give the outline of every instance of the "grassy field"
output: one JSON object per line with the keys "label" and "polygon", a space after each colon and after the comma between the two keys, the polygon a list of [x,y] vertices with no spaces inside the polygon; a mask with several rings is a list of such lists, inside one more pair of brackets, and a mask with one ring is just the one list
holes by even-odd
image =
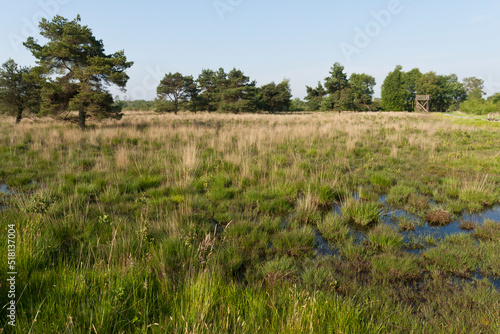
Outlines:
{"label": "grassy field", "polygon": [[[5,319],[8,283],[0,281],[1,327],[5,333],[450,333],[500,333],[500,293],[492,284],[500,278],[500,221],[462,222],[464,232],[438,238],[431,234],[408,240],[402,234],[426,226],[437,229],[461,218],[463,213],[478,213],[500,203],[500,129],[497,123],[426,114],[392,113],[320,113],[296,115],[244,115],[194,114],[162,115],[147,113],[127,113],[121,121],[93,125],[83,134],[76,126],[45,121],[15,125],[12,119],[0,119],[0,184],[5,182],[14,194],[0,196],[0,227],[2,231],[1,252],[7,254],[6,236],[9,224],[16,225],[17,327],[11,328]],[[412,215],[398,218],[394,226],[384,222],[390,207]],[[9,271],[5,255],[0,263],[0,277]],[[318,239],[326,244],[328,251],[319,252]]]}

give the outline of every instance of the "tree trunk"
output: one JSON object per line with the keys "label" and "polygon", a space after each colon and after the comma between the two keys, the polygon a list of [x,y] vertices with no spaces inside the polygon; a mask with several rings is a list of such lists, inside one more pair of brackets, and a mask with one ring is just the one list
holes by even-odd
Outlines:
{"label": "tree trunk", "polygon": [[86,114],[84,110],[79,110],[79,120],[78,125],[81,131],[85,131],[85,128]]}
{"label": "tree trunk", "polygon": [[23,110],[22,108],[18,108],[18,111],[16,117],[16,122],[14,123],[19,124],[21,122],[22,118],[22,114]]}

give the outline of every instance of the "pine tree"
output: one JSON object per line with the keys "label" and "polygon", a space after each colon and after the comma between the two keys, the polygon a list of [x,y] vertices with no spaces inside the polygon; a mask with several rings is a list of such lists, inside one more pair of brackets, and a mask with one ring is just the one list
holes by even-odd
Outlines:
{"label": "pine tree", "polygon": [[24,44],[32,53],[37,60],[38,65],[47,70],[47,77],[52,78],[43,95],[43,106],[58,104],[60,108],[50,108],[49,113],[61,113],[64,108],[75,108],[78,112],[78,124],[81,130],[85,129],[86,119],[90,117],[103,118],[121,118],[121,109],[113,104],[113,97],[106,89],[107,85],[114,84],[123,90],[129,78],[125,71],[132,66],[134,62],[128,62],[123,50],[112,54],[106,54],[102,40],[96,39],[89,27],[80,24],[81,20],[79,14],[74,20],[70,21],[63,17],[56,16],[50,21],[44,18],[39,24],[40,34],[48,40],[45,45],[41,45],[30,36]]}

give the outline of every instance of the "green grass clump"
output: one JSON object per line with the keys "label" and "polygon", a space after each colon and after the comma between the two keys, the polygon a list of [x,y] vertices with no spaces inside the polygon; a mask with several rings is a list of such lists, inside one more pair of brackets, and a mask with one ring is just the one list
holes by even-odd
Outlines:
{"label": "green grass clump", "polygon": [[[179,307],[172,310],[170,320],[164,322],[161,329],[165,332],[214,333],[263,333],[267,332],[280,333],[286,332],[297,333],[311,332],[316,333],[322,332],[335,333],[379,333],[383,326],[374,325],[370,324],[370,315],[366,309],[359,309],[348,299],[343,299],[327,293],[306,291],[294,288],[288,285],[272,287],[265,290],[259,287],[250,286],[244,287],[226,280],[218,275],[213,273],[199,275],[188,281],[176,297]],[[330,319],[337,319],[334,323]]]}
{"label": "green grass clump", "polygon": [[419,279],[423,276],[423,271],[419,264],[418,260],[416,256],[403,256],[390,253],[383,253],[376,256],[372,259],[372,270],[374,278],[384,281],[403,282],[415,281]]}
{"label": "green grass clump", "polygon": [[459,199],[467,203],[473,203],[481,207],[489,206],[497,202],[498,198],[497,194],[489,191],[477,190],[472,189],[468,189],[460,192]]}
{"label": "green grass clump", "polygon": [[376,189],[371,189],[367,187],[360,187],[358,191],[359,197],[361,200],[377,202],[379,197],[379,194],[374,190]]}
{"label": "green grass clump", "polygon": [[350,228],[347,223],[343,217],[333,212],[328,212],[324,217],[322,221],[317,224],[318,229],[322,236],[326,239],[333,242],[338,242],[344,240],[349,236],[350,232]]}
{"label": "green grass clump", "polygon": [[300,276],[304,285],[315,288],[322,289],[333,289],[337,287],[338,283],[330,270],[324,267],[314,266],[307,266],[303,271]]}
{"label": "green grass clump", "polygon": [[416,189],[413,187],[405,185],[396,185],[391,188],[387,197],[386,202],[394,206],[402,208],[406,205],[411,194],[412,194],[416,193]]}
{"label": "green grass clump", "polygon": [[419,214],[424,212],[430,207],[429,200],[426,196],[419,195],[414,193],[409,195],[408,202],[406,208],[408,213],[409,212],[415,214]]}
{"label": "green grass clump", "polygon": [[362,226],[366,226],[373,223],[377,223],[380,219],[381,210],[378,203],[374,202],[366,202],[353,199],[349,198],[343,202],[342,207],[342,214],[350,221]]}
{"label": "green grass clump", "polygon": [[452,274],[459,277],[470,277],[479,263],[479,254],[473,239],[469,235],[463,234],[455,236],[449,236],[436,247],[426,250],[423,255],[427,262],[427,268],[435,268],[449,274]]}
{"label": "green grass clump", "polygon": [[318,202],[311,192],[309,188],[308,191],[303,197],[298,198],[295,207],[296,211],[296,215],[295,219],[300,222],[304,224],[311,224],[315,225],[321,220],[321,216],[318,210]]}
{"label": "green grass clump", "polygon": [[500,201],[500,194],[498,190],[498,186],[493,181],[488,179],[488,174],[482,178],[469,178],[463,182],[462,186],[459,191],[458,198],[467,204],[467,209],[471,212],[476,212],[480,211],[485,207],[492,205]]}
{"label": "green grass clump", "polygon": [[267,284],[273,286],[280,282],[284,280],[293,279],[294,275],[295,275],[297,270],[295,262],[293,258],[285,255],[286,256],[278,257],[274,258],[259,265],[258,268],[260,275],[265,278]]}
{"label": "green grass clump", "polygon": [[356,242],[354,237],[350,236],[342,242],[337,244],[337,248],[341,255],[348,261],[366,261],[369,257],[369,250],[363,245]]}
{"label": "green grass clump", "polygon": [[491,220],[488,219],[484,221],[483,225],[475,229],[474,235],[479,239],[489,241],[495,241],[500,242],[500,222],[498,222]]}
{"label": "green grass clump", "polygon": [[393,185],[395,181],[394,177],[391,176],[383,173],[375,173],[371,175],[370,180],[371,184],[381,189],[385,189],[389,188]]}
{"label": "green grass clump", "polygon": [[262,258],[263,258],[268,247],[268,234],[264,231],[258,228],[258,227],[254,222],[246,221],[240,221],[238,222],[234,222],[227,226],[225,230],[227,238],[235,242],[241,249],[246,251],[246,257],[253,261],[257,261]]}
{"label": "green grass clump", "polygon": [[282,225],[282,220],[278,217],[265,216],[261,218],[257,224],[257,229],[261,230],[265,232],[270,235],[275,233],[279,231],[281,229]]}
{"label": "green grass clump", "polygon": [[158,187],[161,185],[162,180],[161,176],[142,176],[140,177],[131,177],[123,178],[119,185],[119,189],[120,193],[135,194],[142,192],[151,188]]}
{"label": "green grass clump", "polygon": [[467,204],[460,200],[450,200],[446,205],[446,209],[450,212],[456,214],[460,214],[467,206]]}
{"label": "green grass clump", "polygon": [[263,191],[249,190],[245,192],[245,199],[252,205],[256,206],[258,210],[268,214],[282,214],[290,212],[293,208],[293,202],[287,194],[282,191],[276,190],[265,190]]}
{"label": "green grass clump", "polygon": [[345,197],[345,192],[344,188],[340,185],[334,185],[332,186],[328,185],[321,184],[317,185],[314,185],[311,189],[316,199],[317,205],[320,208],[328,209],[332,207],[333,203],[340,200],[344,195]]}
{"label": "green grass clump", "polygon": [[286,254],[297,257],[308,256],[312,255],[314,247],[315,235],[314,230],[309,226],[305,226],[300,228],[294,228],[291,230],[285,230],[278,233],[273,237],[271,241],[274,249],[277,253],[285,255]]}
{"label": "green grass clump", "polygon": [[403,244],[403,237],[396,231],[390,226],[385,224],[381,224],[376,227],[368,233],[368,239],[370,242],[372,248],[378,251],[385,252],[392,252],[400,250]]}
{"label": "green grass clump", "polygon": [[487,275],[491,274],[497,278],[500,278],[500,263],[499,259],[500,249],[500,242],[481,242],[479,249],[480,254],[481,258],[481,271]]}
{"label": "green grass clump", "polygon": [[443,180],[443,182],[442,187],[445,194],[450,198],[458,198],[462,184],[458,178],[454,177],[448,177]]}
{"label": "green grass clump", "polygon": [[397,220],[400,231],[413,231],[415,230],[416,222],[413,220],[407,217],[403,216],[404,217],[398,217],[398,220]]}

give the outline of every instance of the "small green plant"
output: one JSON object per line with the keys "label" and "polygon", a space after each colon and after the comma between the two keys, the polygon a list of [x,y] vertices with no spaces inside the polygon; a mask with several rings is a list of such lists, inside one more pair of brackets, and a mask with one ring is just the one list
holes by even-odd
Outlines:
{"label": "small green plant", "polygon": [[339,243],[337,247],[342,256],[349,261],[361,261],[366,260],[368,256],[366,248],[362,245],[355,243],[355,237],[351,236]]}
{"label": "small green plant", "polygon": [[99,224],[103,225],[107,225],[110,224],[110,219],[109,215],[103,214],[99,216]]}
{"label": "small green plant", "polygon": [[387,202],[392,205],[398,207],[403,207],[406,205],[411,194],[414,194],[417,190],[413,187],[405,185],[396,185],[390,189],[389,194],[387,198]]}
{"label": "small green plant", "polygon": [[401,249],[403,242],[403,237],[396,231],[390,226],[385,224],[381,224],[374,229],[368,233],[368,240],[370,241],[372,248],[378,251],[387,252],[392,252]]}
{"label": "small green plant", "polygon": [[334,287],[337,285],[337,281],[333,277],[331,271],[323,267],[311,266],[313,267],[306,267],[301,274],[301,278],[304,284],[308,286],[311,286],[315,288],[330,287]]}
{"label": "small green plant", "polygon": [[467,206],[465,203],[460,200],[456,199],[458,200],[452,200],[448,202],[446,206],[447,210],[455,214],[460,214]]}
{"label": "small green plant", "polygon": [[366,201],[371,201],[375,202],[378,200],[379,196],[373,189],[370,189],[366,187],[359,187],[358,194],[359,194],[359,198]]}
{"label": "small green plant", "polygon": [[429,200],[427,197],[413,193],[409,195],[407,207],[407,211],[415,214],[426,211],[429,207]]}
{"label": "small green plant", "polygon": [[423,235],[422,239],[425,244],[429,247],[432,246],[436,246],[438,242],[438,241],[433,235],[429,234],[428,234],[424,236]]}
{"label": "small green plant", "polygon": [[314,247],[315,235],[313,229],[309,226],[305,226],[301,228],[297,228],[290,230],[285,230],[280,232],[275,235],[271,241],[275,250],[280,254],[286,254],[297,257],[312,255]]}
{"label": "small green plant", "polygon": [[475,229],[474,235],[479,239],[489,241],[500,241],[500,222],[498,222],[491,220],[485,220],[482,226],[479,227]]}
{"label": "small green plant", "polygon": [[330,186],[331,185],[325,185],[321,184],[311,189],[315,195],[318,207],[323,209],[327,209],[331,208],[334,202],[340,200],[345,194],[345,190],[338,184]]}
{"label": "small green plant", "polygon": [[24,209],[25,212],[32,213],[43,213],[47,212],[52,205],[56,200],[54,196],[42,197],[41,196],[37,194],[29,200]]}
{"label": "small green plant", "polygon": [[173,195],[169,197],[169,201],[172,203],[176,204],[180,204],[184,203],[185,199],[186,198],[182,195]]}
{"label": "small green plant", "polygon": [[380,218],[381,210],[378,203],[374,202],[365,202],[350,198],[343,202],[342,207],[342,214],[346,217],[351,221],[357,224],[362,226],[366,226],[372,223],[377,223]]}
{"label": "small green plant", "polygon": [[394,181],[395,181],[393,177],[386,174],[379,173],[375,173],[371,175],[370,180],[371,184],[377,187],[384,189],[391,187],[394,183]]}
{"label": "small green plant", "polygon": [[415,231],[415,221],[407,217],[403,216],[398,218],[398,224],[401,232],[402,231]]}
{"label": "small green plant", "polygon": [[461,182],[457,178],[453,177],[448,177],[443,180],[443,182],[442,186],[444,190],[444,193],[450,198],[457,198],[459,195],[461,186]]}
{"label": "small green plant", "polygon": [[273,286],[282,281],[286,279],[291,279],[295,274],[297,270],[294,259],[292,257],[286,256],[278,257],[263,263],[258,266],[258,270],[260,274],[265,278],[267,284]]}
{"label": "small green plant", "polygon": [[318,207],[318,202],[317,200],[309,188],[306,194],[298,199],[296,205],[296,219],[305,224],[316,224],[321,220],[320,213],[317,211]]}
{"label": "small green plant", "polygon": [[281,229],[282,225],[282,223],[281,218],[278,217],[264,216],[259,222],[257,225],[257,229],[261,230],[265,232],[269,235],[273,234],[277,232]]}
{"label": "small green plant", "polygon": [[322,221],[317,224],[318,229],[322,236],[328,240],[335,242],[340,241],[346,239],[349,235],[350,229],[346,221],[339,214],[332,212],[328,212],[325,216]]}

